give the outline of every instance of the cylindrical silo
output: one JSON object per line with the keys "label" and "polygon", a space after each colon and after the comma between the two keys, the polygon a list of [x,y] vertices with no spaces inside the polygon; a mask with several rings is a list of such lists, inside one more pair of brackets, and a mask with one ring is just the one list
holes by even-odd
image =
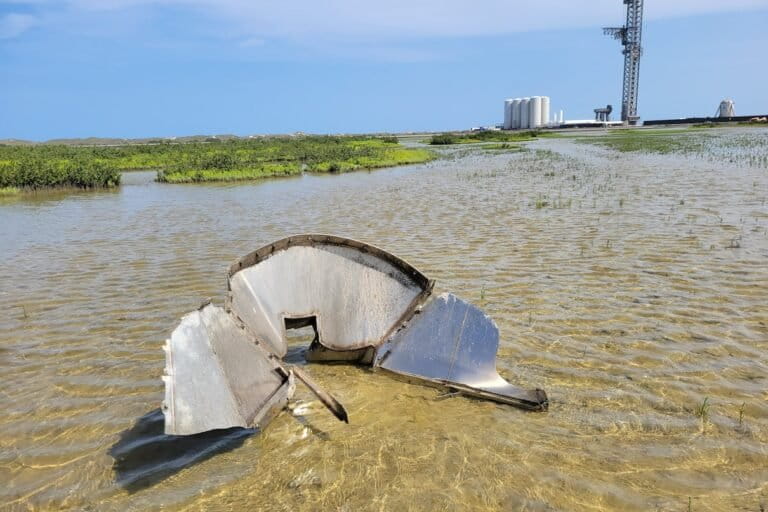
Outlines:
{"label": "cylindrical silo", "polygon": [[540,128],[541,122],[542,98],[539,96],[535,96],[530,98],[529,107],[529,128],[533,129]]}
{"label": "cylindrical silo", "polygon": [[721,102],[719,109],[719,117],[734,117],[735,115],[734,100],[726,99]]}
{"label": "cylindrical silo", "polygon": [[548,126],[549,122],[550,110],[550,98],[544,95],[541,99],[541,111],[540,122],[541,126]]}
{"label": "cylindrical silo", "polygon": [[507,99],[504,103],[504,114],[503,129],[507,130],[512,129],[512,99]]}
{"label": "cylindrical silo", "polygon": [[527,129],[530,127],[529,118],[529,108],[530,98],[522,98],[520,105],[520,129]]}
{"label": "cylindrical silo", "polygon": [[511,125],[512,129],[520,129],[520,105],[522,100],[519,97],[513,100],[511,107]]}

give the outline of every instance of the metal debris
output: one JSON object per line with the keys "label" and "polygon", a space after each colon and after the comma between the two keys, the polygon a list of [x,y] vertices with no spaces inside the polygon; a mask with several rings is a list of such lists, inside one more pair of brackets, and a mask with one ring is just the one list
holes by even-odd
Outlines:
{"label": "metal debris", "polygon": [[540,390],[525,390],[512,386],[497,373],[495,362],[499,342],[498,329],[492,319],[476,307],[448,293],[432,299],[421,312],[377,350],[375,365],[398,374],[427,380],[467,394],[529,409],[539,410],[546,407],[546,395]]}
{"label": "metal debris", "polygon": [[285,366],[281,360],[287,353],[287,330],[309,326],[316,332],[306,358],[313,361],[344,361],[370,365],[426,384],[448,388],[449,392],[497,401],[528,409],[547,410],[547,395],[541,390],[525,390],[514,387],[497,374],[495,363],[499,332],[494,322],[479,309],[449,293],[432,298],[433,282],[403,260],[375,247],[348,239],[325,235],[300,235],[280,240],[243,257],[229,269],[227,309],[207,304],[184,317],[165,346],[166,362],[164,414],[166,434],[187,435],[220,428],[264,426],[290,400],[295,388],[294,376],[307,385],[339,420],[348,421],[347,411],[334,397],[320,388],[301,368]]}

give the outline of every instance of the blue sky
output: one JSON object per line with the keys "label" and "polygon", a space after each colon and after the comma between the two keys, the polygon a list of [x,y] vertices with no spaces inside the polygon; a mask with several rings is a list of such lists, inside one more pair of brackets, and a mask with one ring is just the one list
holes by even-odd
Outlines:
{"label": "blue sky", "polygon": [[[40,140],[65,137],[140,137],[224,133],[242,134],[306,132],[323,133],[447,130],[501,122],[505,97],[550,95],[553,110],[564,109],[568,119],[592,117],[592,109],[610,103],[620,111],[622,57],[619,43],[603,36],[599,27],[623,24],[622,0],[486,0],[475,2],[452,0],[391,0],[373,3],[351,0],[268,2],[264,0],[0,0],[0,137]],[[713,114],[721,98],[734,98],[737,114],[768,114],[768,30],[768,0],[647,0],[639,110],[643,119]]]}

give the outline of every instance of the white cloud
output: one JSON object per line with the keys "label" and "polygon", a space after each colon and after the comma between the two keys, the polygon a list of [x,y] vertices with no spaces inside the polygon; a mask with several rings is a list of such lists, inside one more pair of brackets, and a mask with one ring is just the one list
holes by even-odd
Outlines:
{"label": "white cloud", "polygon": [[[502,35],[516,32],[589,26],[618,25],[623,21],[624,5],[621,0],[591,0],[579,2],[571,0],[419,0],[391,0],[363,2],[359,0],[283,0],[279,1],[261,0],[75,0],[79,5],[94,8],[124,8],[131,5],[163,5],[184,6],[202,10],[231,24],[239,30],[255,36],[300,39],[312,37],[332,38],[382,39]],[[655,0],[646,3],[646,18],[650,20],[671,17],[768,7],[768,0],[674,0]]]}
{"label": "white cloud", "polygon": [[17,37],[29,29],[37,24],[37,18],[31,15],[23,14],[11,13],[0,18],[0,39],[11,39]]}
{"label": "white cloud", "polygon": [[[157,7],[172,7],[198,14],[206,23],[218,25],[230,36],[237,36],[240,40],[276,38],[305,42],[315,39],[335,40],[388,41],[410,38],[488,36],[530,31],[622,24],[624,8],[622,0],[589,0],[580,2],[572,0],[381,0],[364,2],[360,0],[54,0],[10,0],[19,3],[37,4],[40,11],[65,9],[70,14],[101,14],[131,10],[151,11]],[[768,0],[649,0],[646,4],[646,19],[650,20],[710,13],[762,8],[768,8]],[[24,24],[17,19],[14,26],[18,27]]]}

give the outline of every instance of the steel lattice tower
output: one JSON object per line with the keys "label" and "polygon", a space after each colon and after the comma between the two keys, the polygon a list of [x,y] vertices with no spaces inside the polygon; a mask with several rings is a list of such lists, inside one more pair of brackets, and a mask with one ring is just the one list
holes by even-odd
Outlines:
{"label": "steel lattice tower", "polygon": [[636,124],[639,119],[637,111],[639,84],[640,60],[642,53],[641,41],[643,14],[643,0],[623,0],[627,7],[626,24],[622,27],[603,28],[604,33],[611,36],[620,41],[624,48],[623,53],[625,57],[624,65],[623,84],[622,111],[621,116],[622,120],[631,124]]}

